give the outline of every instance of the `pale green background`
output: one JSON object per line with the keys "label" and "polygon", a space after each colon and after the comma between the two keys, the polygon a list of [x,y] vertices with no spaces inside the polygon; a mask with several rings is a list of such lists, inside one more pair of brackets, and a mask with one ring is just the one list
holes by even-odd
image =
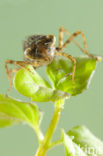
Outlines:
{"label": "pale green background", "polygon": [[[50,34],[54,34],[57,38],[58,34],[58,28],[62,25],[66,27],[70,32],[74,32],[78,30],[82,30],[84,32],[87,39],[88,48],[91,53],[99,54],[103,55],[103,0],[16,0],[0,0],[0,85],[1,93],[5,94],[8,87],[8,83],[4,67],[4,61],[7,59],[23,60],[22,41],[25,36],[37,33]],[[87,126],[94,134],[103,140],[103,77],[103,63],[99,64],[90,87],[89,90],[80,95],[76,97],[72,97],[71,99],[66,101],[65,108],[63,111],[60,123],[55,136],[59,137],[60,133],[60,129],[63,128],[67,131],[74,126],[79,124],[83,124]],[[0,156],[33,156],[37,148],[37,140],[35,134],[32,129],[31,129],[25,125],[19,125],[3,129],[0,129]],[[48,125],[53,112],[53,104],[49,102],[50,103],[42,103],[38,104],[41,110],[45,112],[43,121],[42,126],[44,132]],[[50,156],[54,155],[65,156],[64,149],[62,146],[49,151],[47,155]],[[81,54],[78,48],[72,44],[68,47],[67,52],[74,56]],[[20,95],[12,88],[10,95],[26,100],[27,99]]]}

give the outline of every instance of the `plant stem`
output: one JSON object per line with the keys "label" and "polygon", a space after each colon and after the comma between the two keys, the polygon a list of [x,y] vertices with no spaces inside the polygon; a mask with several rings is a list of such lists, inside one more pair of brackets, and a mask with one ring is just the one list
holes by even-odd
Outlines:
{"label": "plant stem", "polygon": [[51,143],[48,148],[49,149],[54,148],[52,147],[57,146],[63,144],[63,140],[58,140],[56,141]]}
{"label": "plant stem", "polygon": [[39,144],[41,144],[41,142],[42,142],[44,138],[43,134],[38,126],[37,129],[35,129],[37,136]]}
{"label": "plant stem", "polygon": [[60,115],[64,105],[64,99],[62,99],[58,100],[55,104],[55,108],[53,116],[51,122],[47,131],[45,135],[44,139],[37,152],[36,156],[45,156],[47,151],[52,137],[54,133],[60,117]]}

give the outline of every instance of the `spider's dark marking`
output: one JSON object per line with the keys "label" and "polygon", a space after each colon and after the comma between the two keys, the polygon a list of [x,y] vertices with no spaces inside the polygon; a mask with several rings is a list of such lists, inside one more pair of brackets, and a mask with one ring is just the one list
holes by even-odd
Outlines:
{"label": "spider's dark marking", "polygon": [[33,60],[38,61],[44,59],[45,61],[49,61],[53,59],[55,51],[54,42],[55,44],[55,37],[52,35],[45,36],[43,35],[35,35],[28,37],[29,38],[25,41],[24,42],[23,47],[24,51],[24,55],[25,59],[29,60],[30,61],[35,61]]}

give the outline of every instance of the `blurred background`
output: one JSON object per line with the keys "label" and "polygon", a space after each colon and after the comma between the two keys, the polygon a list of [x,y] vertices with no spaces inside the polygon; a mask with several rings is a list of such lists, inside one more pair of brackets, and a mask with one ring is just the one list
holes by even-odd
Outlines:
{"label": "blurred background", "polygon": [[[0,89],[0,93],[5,94],[9,85],[6,75],[4,67],[4,63],[6,59],[21,60],[23,59],[22,41],[26,36],[34,34],[54,34],[57,39],[58,44],[58,30],[61,25],[67,29],[72,33],[78,30],[82,30],[86,36],[88,48],[91,53],[99,55],[103,55],[103,0],[85,0],[87,1],[79,0],[54,0],[50,1],[46,0],[20,0],[16,1],[12,0],[0,0]],[[61,128],[63,128],[67,131],[73,127],[82,124],[87,126],[95,135],[103,140],[103,80],[103,63],[99,63],[97,67],[96,71],[89,89],[83,93],[66,101],[65,108],[62,113],[61,119],[57,130],[55,134],[54,139],[59,138]],[[38,145],[36,136],[32,129],[25,125],[18,125],[16,126],[0,129],[0,156],[33,156],[36,151]],[[38,103],[39,107],[44,113],[44,117],[41,126],[44,133],[47,128],[53,113],[53,104],[49,102],[50,103]],[[71,43],[65,51],[66,52],[74,56],[82,55],[81,51],[73,44]],[[48,152],[47,156],[57,155],[61,156],[65,156],[64,147],[59,146]],[[28,99],[22,96],[14,89],[11,89],[10,95],[16,98],[28,101]],[[44,68],[38,69],[45,78]],[[78,37],[77,40],[82,46],[82,42],[81,37]]]}

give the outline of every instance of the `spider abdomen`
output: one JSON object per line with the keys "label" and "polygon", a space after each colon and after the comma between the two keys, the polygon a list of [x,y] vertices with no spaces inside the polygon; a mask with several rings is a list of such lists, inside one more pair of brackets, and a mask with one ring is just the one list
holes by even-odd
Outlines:
{"label": "spider abdomen", "polygon": [[43,35],[35,35],[30,37],[26,40],[28,41],[24,41],[24,55],[26,59],[33,60],[38,60],[36,61],[44,60],[44,62],[47,61],[51,61],[53,59],[55,52],[55,45],[54,47],[55,41],[55,37],[52,35],[45,36]]}

